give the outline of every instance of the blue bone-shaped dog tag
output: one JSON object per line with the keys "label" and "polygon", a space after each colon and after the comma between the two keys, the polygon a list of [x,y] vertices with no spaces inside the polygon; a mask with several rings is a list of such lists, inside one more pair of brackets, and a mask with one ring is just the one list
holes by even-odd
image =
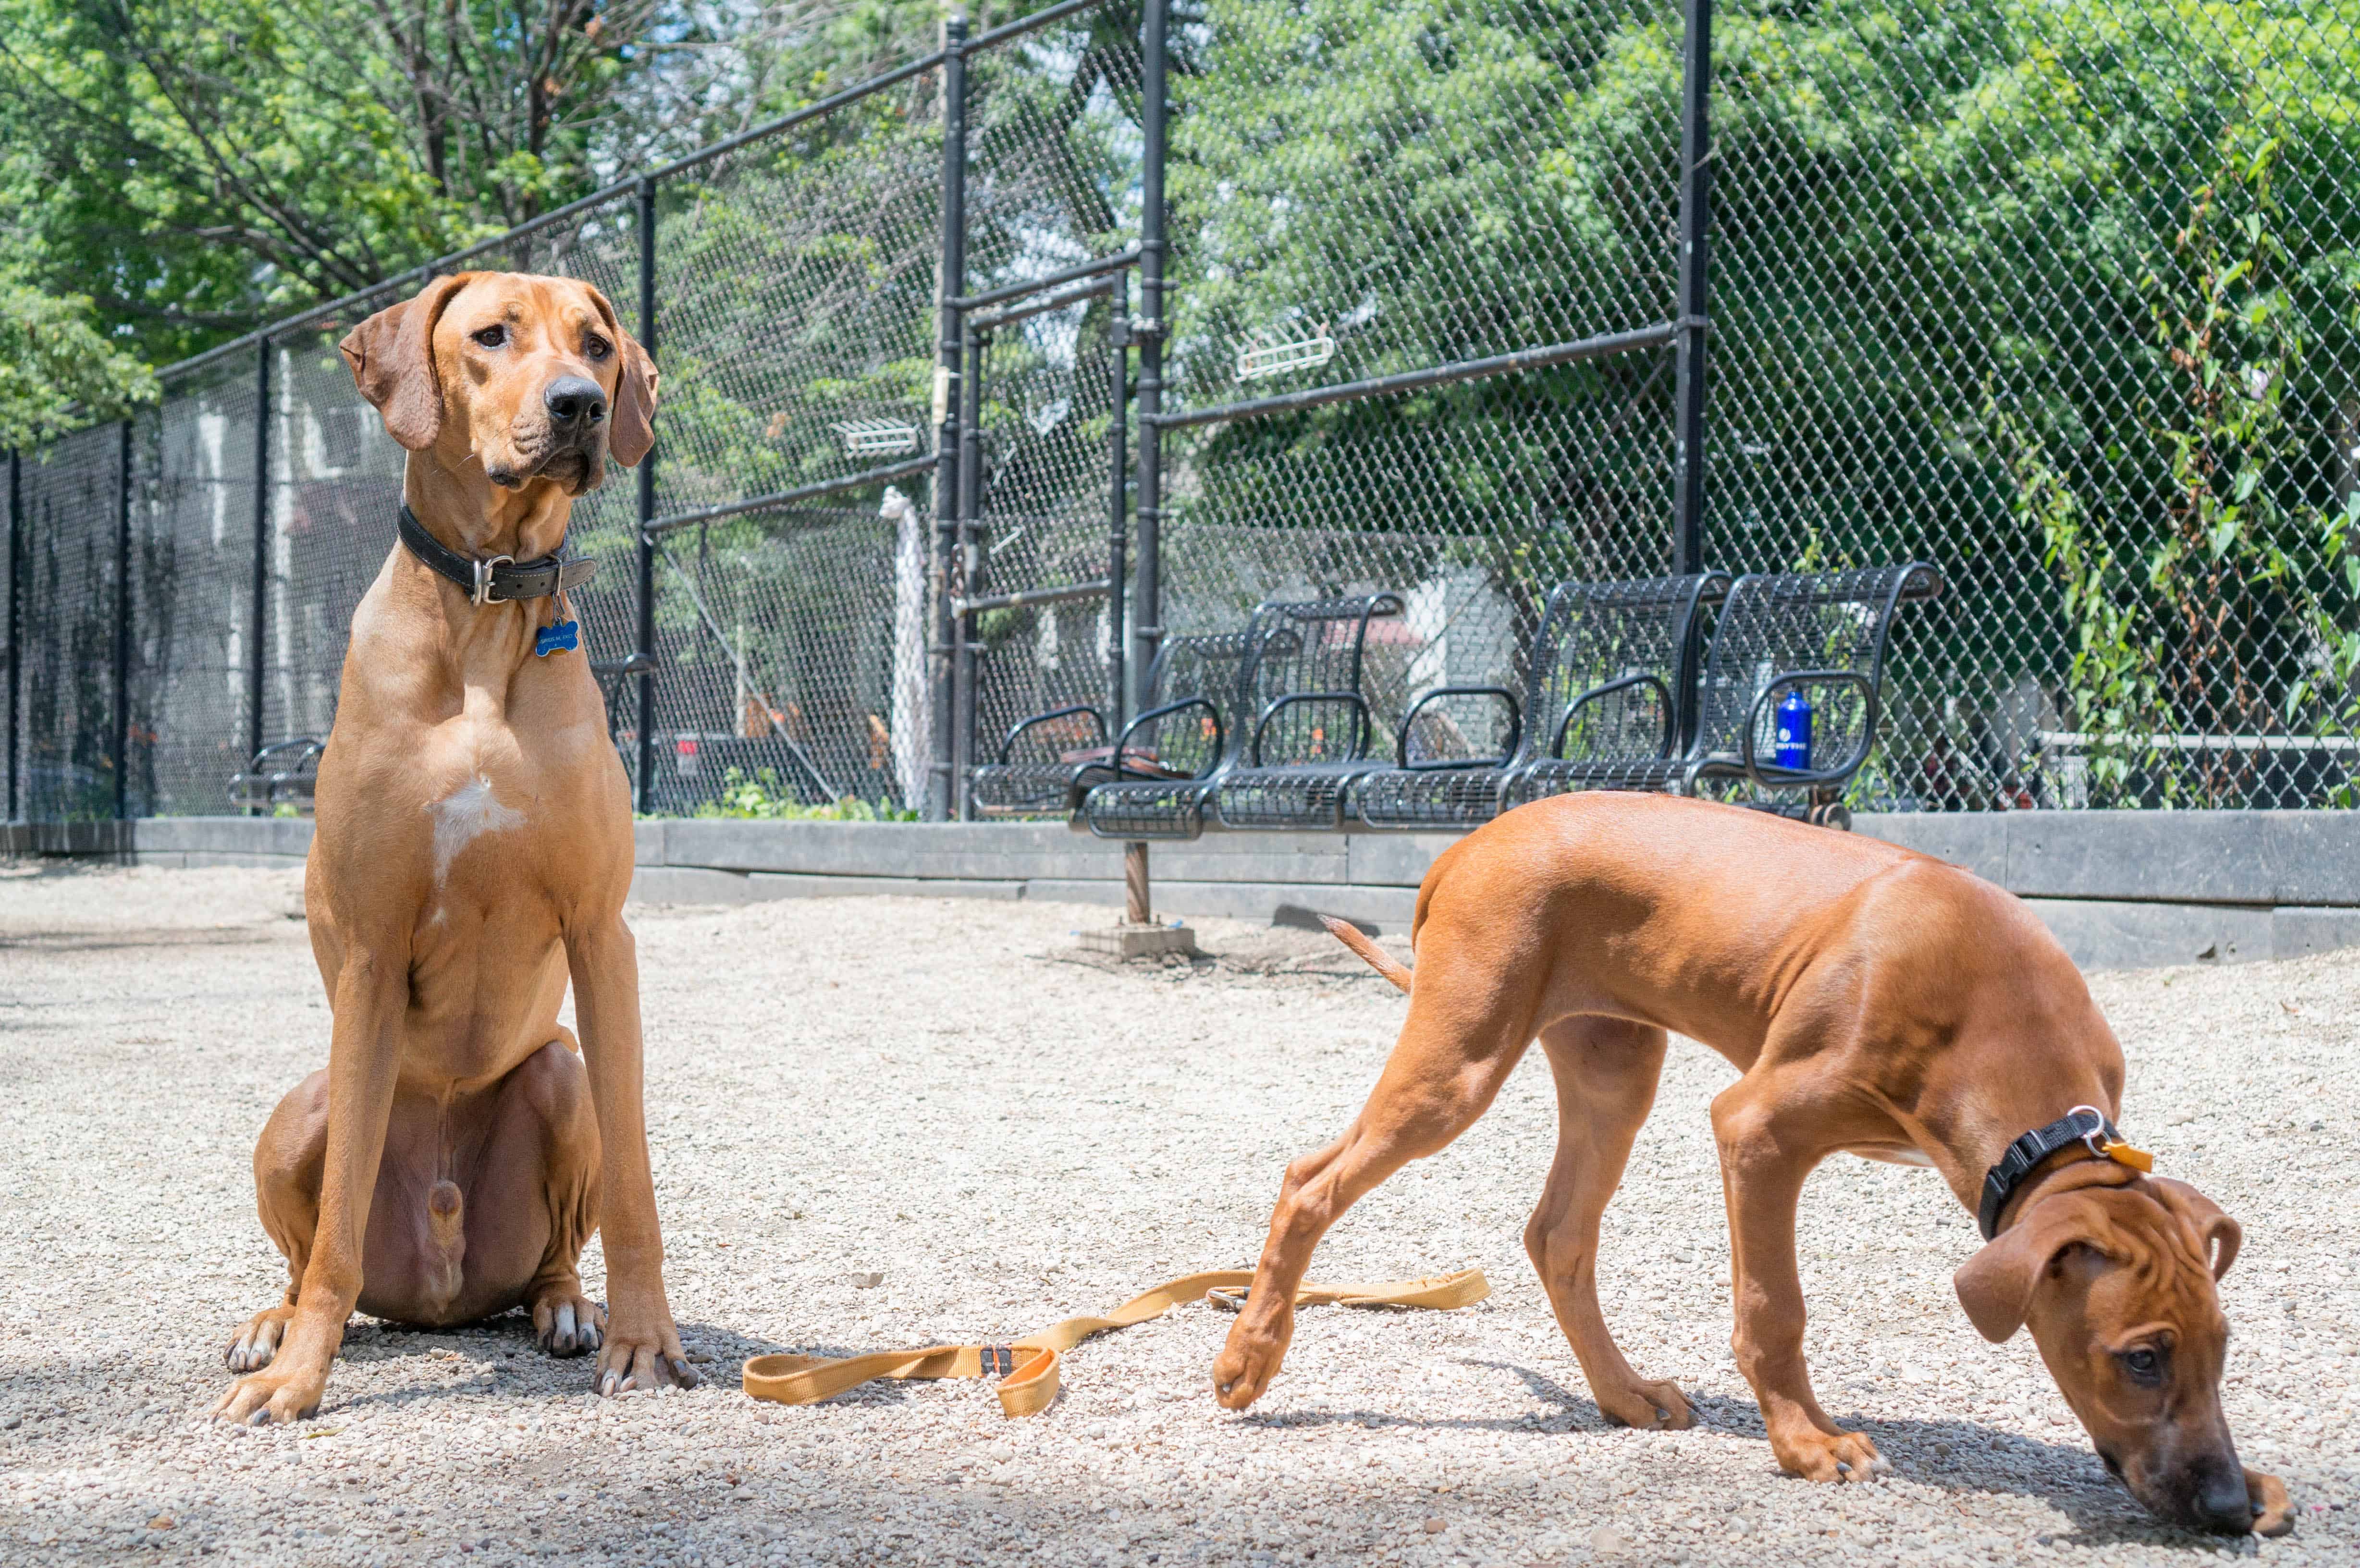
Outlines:
{"label": "blue bone-shaped dog tag", "polygon": [[570,618],[539,630],[536,635],[534,651],[537,657],[545,657],[552,652],[579,649],[579,622]]}

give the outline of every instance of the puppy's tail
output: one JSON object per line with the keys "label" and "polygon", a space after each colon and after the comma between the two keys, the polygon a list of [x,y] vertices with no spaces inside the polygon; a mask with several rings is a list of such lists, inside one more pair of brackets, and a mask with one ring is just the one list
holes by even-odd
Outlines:
{"label": "puppy's tail", "polygon": [[1322,916],[1320,920],[1328,931],[1404,994],[1412,992],[1413,971],[1385,953],[1370,938],[1350,923],[1333,917]]}

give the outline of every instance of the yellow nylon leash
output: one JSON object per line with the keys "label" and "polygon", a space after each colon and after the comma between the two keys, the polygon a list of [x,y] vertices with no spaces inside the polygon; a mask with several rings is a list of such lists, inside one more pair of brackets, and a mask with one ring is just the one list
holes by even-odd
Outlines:
{"label": "yellow nylon leash", "polygon": [[[1060,1388],[1060,1355],[1097,1334],[1152,1320],[1175,1306],[1214,1297],[1236,1305],[1254,1277],[1251,1270],[1220,1270],[1185,1275],[1135,1297],[1105,1315],[1071,1318],[1007,1345],[942,1345],[834,1358],[778,1354],[755,1356],[743,1363],[742,1387],[754,1399],[792,1405],[818,1402],[873,1380],[1002,1377],[997,1393],[1009,1418],[1035,1414],[1051,1405]],[[1454,1310],[1487,1298],[1490,1286],[1480,1270],[1471,1269],[1443,1276],[1406,1281],[1328,1286],[1306,1283],[1296,1291],[1296,1306],[1336,1304]]]}

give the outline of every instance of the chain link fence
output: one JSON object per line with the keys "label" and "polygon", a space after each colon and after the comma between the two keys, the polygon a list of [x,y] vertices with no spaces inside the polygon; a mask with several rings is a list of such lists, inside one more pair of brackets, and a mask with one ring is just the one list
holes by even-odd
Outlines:
{"label": "chain link fence", "polygon": [[[1558,583],[1934,562],[1950,590],[1899,617],[1878,752],[1850,789],[1860,810],[2353,806],[2360,733],[2360,1],[2049,0],[1602,0],[1066,2],[926,58],[440,264],[580,276],[655,343],[663,403],[652,467],[578,504],[568,546],[602,562],[576,605],[642,811],[944,814],[1025,716],[1078,707],[1117,724],[1164,639],[1238,631],[1258,603],[1395,593],[1404,610],[1370,626],[1366,668],[1380,751],[1415,697],[1442,685],[1520,688],[1544,604]],[[259,745],[330,730],[351,614],[390,548],[401,462],[334,350],[344,331],[421,282],[423,270],[167,373],[161,407],[11,462],[9,814],[38,821],[224,810],[228,778]],[[1436,731],[1474,757],[1502,748],[1502,708],[1470,702]],[[1692,13],[1710,17],[1710,135],[1691,115]],[[1036,763],[1081,755],[1087,720],[1030,733]]]}

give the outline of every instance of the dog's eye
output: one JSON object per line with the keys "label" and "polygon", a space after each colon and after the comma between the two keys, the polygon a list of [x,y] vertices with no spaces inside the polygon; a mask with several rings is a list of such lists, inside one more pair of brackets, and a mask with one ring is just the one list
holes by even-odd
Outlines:
{"label": "dog's eye", "polygon": [[2119,1358],[2126,1372],[2136,1380],[2148,1383],[2158,1381],[2160,1377],[2161,1362],[2158,1352],[2151,1348],[2142,1347],[2119,1353]]}
{"label": "dog's eye", "polygon": [[595,334],[590,334],[585,341],[585,351],[587,357],[593,360],[603,360],[612,353],[612,346],[607,341]]}
{"label": "dog's eye", "polygon": [[508,328],[503,324],[496,324],[477,331],[472,335],[475,342],[487,349],[498,348],[506,343],[508,336]]}

